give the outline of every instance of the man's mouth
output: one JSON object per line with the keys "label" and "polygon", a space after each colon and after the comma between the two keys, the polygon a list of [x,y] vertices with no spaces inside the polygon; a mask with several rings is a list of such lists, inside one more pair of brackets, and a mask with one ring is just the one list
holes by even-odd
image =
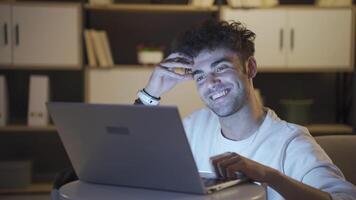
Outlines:
{"label": "man's mouth", "polygon": [[210,99],[214,101],[225,96],[229,93],[231,89],[229,88],[216,92],[214,92],[210,97]]}

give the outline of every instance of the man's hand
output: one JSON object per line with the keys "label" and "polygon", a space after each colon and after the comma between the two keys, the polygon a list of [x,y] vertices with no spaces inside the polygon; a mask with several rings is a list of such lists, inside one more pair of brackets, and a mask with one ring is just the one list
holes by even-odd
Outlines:
{"label": "man's hand", "polygon": [[262,182],[267,182],[268,175],[276,171],[275,169],[268,167],[247,158],[237,154],[228,152],[223,154],[218,155],[211,158],[212,163],[218,176],[225,179],[235,179],[238,173],[242,173],[249,178],[255,181]]}
{"label": "man's hand", "polygon": [[162,62],[155,66],[155,68],[145,89],[149,94],[156,97],[160,97],[171,89],[180,82],[194,79],[190,73],[179,73],[174,70],[178,68],[182,69],[191,70],[193,63],[193,58],[182,53],[172,53],[165,59]]}
{"label": "man's hand", "polygon": [[329,193],[323,191],[312,187],[301,182],[295,180],[281,173],[277,170],[261,164],[242,156],[235,153],[228,152],[223,154],[218,155],[211,158],[212,163],[215,169],[218,176],[222,178],[228,179],[232,179],[236,178],[236,172],[239,172],[251,179],[258,182],[266,183],[280,194],[286,199],[293,200],[307,199],[320,200],[330,200],[332,199]]}

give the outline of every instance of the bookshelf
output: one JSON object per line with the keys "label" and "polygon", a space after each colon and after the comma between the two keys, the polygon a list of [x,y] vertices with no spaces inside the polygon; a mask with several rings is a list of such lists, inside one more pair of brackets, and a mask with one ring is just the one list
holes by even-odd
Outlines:
{"label": "bookshelf", "polygon": [[56,130],[55,126],[53,125],[46,126],[42,127],[41,126],[35,127],[37,126],[18,125],[8,125],[6,126],[0,126],[0,133],[3,132],[36,132],[40,133],[47,132],[55,132]]}
{"label": "bookshelf", "polygon": [[218,11],[218,6],[201,7],[197,6],[187,5],[165,5],[139,4],[121,4],[115,3],[117,4],[103,5],[97,5],[85,4],[84,7],[87,10],[97,10],[118,11],[135,11],[154,12],[191,12]]}
{"label": "bookshelf", "polygon": [[35,194],[50,193],[52,189],[53,185],[53,183],[51,182],[34,182],[36,183],[32,183],[30,186],[22,188],[0,188],[0,195],[4,195],[25,194]]}
{"label": "bookshelf", "polygon": [[[27,126],[27,122],[29,98],[29,77],[33,75],[44,75],[49,77],[50,87],[50,101],[70,101],[83,102],[83,78],[82,7],[81,3],[59,2],[27,2],[1,1],[0,6],[0,16],[1,26],[7,24],[6,34],[9,38],[8,45],[2,45],[0,51],[0,75],[5,76],[7,84],[8,110],[8,121],[6,126],[0,126],[0,161],[19,160],[32,160],[32,184],[25,188],[0,188],[0,195],[30,194],[51,193],[53,179],[56,173],[64,168],[69,167],[70,163],[64,149],[56,132],[56,128],[52,125],[37,127]],[[18,23],[18,30],[14,29]],[[13,37],[18,33],[18,38]]]}

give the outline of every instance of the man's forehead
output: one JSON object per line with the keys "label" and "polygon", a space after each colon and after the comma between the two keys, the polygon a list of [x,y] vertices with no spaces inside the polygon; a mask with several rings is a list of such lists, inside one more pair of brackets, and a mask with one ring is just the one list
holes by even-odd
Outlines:
{"label": "man's forehead", "polygon": [[225,59],[232,62],[236,60],[239,61],[239,57],[238,57],[237,53],[231,50],[223,48],[217,48],[219,49],[209,50],[204,50],[199,53],[195,58],[194,56],[194,61],[193,70],[199,68],[200,68],[206,65],[209,65],[215,62],[224,58]]}

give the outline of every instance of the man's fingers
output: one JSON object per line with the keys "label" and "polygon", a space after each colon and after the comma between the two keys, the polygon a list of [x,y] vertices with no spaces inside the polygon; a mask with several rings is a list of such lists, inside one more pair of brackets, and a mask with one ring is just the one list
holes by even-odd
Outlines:
{"label": "man's fingers", "polygon": [[[226,177],[224,178],[229,179],[235,179],[239,177],[237,177],[237,173],[239,174],[240,174],[239,172],[240,168],[240,165],[238,164],[234,164],[229,166],[226,168]],[[241,177],[241,175],[238,176]]]}
{"label": "man's fingers", "polygon": [[224,170],[222,168],[221,163],[226,160],[227,160],[236,154],[234,153],[229,152],[222,154],[211,157],[210,159],[214,168],[216,172],[219,177],[224,177]]}
{"label": "man's fingers", "polygon": [[233,173],[235,172],[231,170],[236,168],[238,164],[241,159],[238,155],[233,155],[231,156],[230,156],[226,159],[222,161],[218,164],[221,172],[222,172],[223,178],[235,178],[235,177]]}
{"label": "man's fingers", "polygon": [[191,69],[194,62],[192,57],[185,54],[178,52],[176,52],[171,54],[160,63],[158,64],[160,65],[167,68],[176,68]]}
{"label": "man's fingers", "polygon": [[171,77],[172,78],[180,80],[190,80],[190,76],[192,75],[186,75],[175,73],[174,71],[168,70],[168,69],[161,66],[160,67],[159,65],[157,70],[159,70],[162,75]]}
{"label": "man's fingers", "polygon": [[187,69],[191,70],[192,69],[192,65],[190,64],[181,63],[175,62],[163,62],[159,63],[160,66],[168,68],[178,68]]}
{"label": "man's fingers", "polygon": [[163,60],[163,62],[170,63],[168,62],[173,62],[185,64],[190,65],[194,64],[194,61],[192,57],[186,54],[179,52],[173,52],[175,53],[171,53],[168,57]]}

